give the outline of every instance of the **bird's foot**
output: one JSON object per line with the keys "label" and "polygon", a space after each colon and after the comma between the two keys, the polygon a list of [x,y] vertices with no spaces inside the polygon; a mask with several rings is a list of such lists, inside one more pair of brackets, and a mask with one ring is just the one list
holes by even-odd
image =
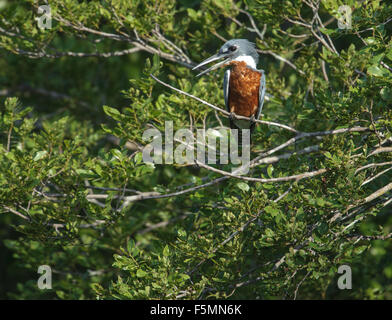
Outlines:
{"label": "bird's foot", "polygon": [[256,122],[256,119],[254,115],[251,115],[250,120],[250,121],[253,126]]}
{"label": "bird's foot", "polygon": [[235,113],[234,112],[230,112],[229,117],[230,120],[232,121],[236,119],[237,119],[237,117]]}

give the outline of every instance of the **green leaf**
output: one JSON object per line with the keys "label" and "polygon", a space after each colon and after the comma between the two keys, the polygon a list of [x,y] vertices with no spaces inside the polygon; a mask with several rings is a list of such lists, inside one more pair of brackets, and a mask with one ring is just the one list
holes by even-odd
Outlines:
{"label": "green leaf", "polygon": [[170,250],[167,244],[164,248],[163,253],[163,255],[167,257],[168,256],[170,255]]}
{"label": "green leaf", "polygon": [[103,109],[106,114],[111,117],[115,120],[120,120],[121,118],[121,113],[116,109],[105,105],[104,107],[103,105]]}
{"label": "green leaf", "polygon": [[240,182],[235,185],[240,189],[245,192],[249,191],[250,188],[248,184],[244,182]]}
{"label": "green leaf", "polygon": [[330,152],[326,151],[325,153],[324,151],[324,157],[325,155],[328,159],[332,159],[332,156]]}
{"label": "green leaf", "polygon": [[367,69],[367,73],[370,75],[374,76],[379,77],[387,76],[388,74],[387,70],[384,68],[377,65],[373,65]]}
{"label": "green leaf", "polygon": [[133,254],[133,250],[136,248],[135,243],[133,239],[130,239],[127,243],[127,250],[129,254]]}
{"label": "green leaf", "polygon": [[319,28],[319,29],[323,34],[330,35],[334,33],[335,33],[336,30],[335,29]]}
{"label": "green leaf", "polygon": [[77,169],[75,170],[78,175],[83,178],[99,178],[99,175],[95,174],[92,170],[81,169]]}
{"label": "green leaf", "polygon": [[280,213],[280,210],[272,206],[266,206],[264,209],[266,213],[267,213],[274,217],[275,216]]}
{"label": "green leaf", "polygon": [[37,152],[34,158],[33,157],[33,161],[38,161],[45,157],[48,153],[46,150],[41,151]]}
{"label": "green leaf", "polygon": [[267,169],[268,176],[271,178],[273,178],[273,174],[272,176],[274,169],[275,168],[271,165],[269,165]]}
{"label": "green leaf", "polygon": [[389,103],[392,102],[392,89],[388,87],[383,87],[385,88],[382,88],[380,92],[381,98],[385,101]]}
{"label": "green leaf", "polygon": [[138,278],[142,278],[146,276],[147,274],[148,273],[141,269],[138,269],[136,273],[136,275]]}

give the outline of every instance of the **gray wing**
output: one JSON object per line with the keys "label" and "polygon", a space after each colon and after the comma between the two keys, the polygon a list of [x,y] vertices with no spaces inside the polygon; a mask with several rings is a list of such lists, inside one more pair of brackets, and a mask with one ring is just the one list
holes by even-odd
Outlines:
{"label": "gray wing", "polygon": [[259,101],[258,110],[255,118],[258,119],[259,119],[263,106],[265,96],[266,88],[266,83],[265,74],[264,70],[256,70],[262,74],[262,75],[260,79],[259,96]]}
{"label": "gray wing", "polygon": [[229,69],[225,71],[224,76],[223,85],[224,99],[226,108],[228,112],[230,112],[229,103],[229,85],[230,73],[230,69]]}

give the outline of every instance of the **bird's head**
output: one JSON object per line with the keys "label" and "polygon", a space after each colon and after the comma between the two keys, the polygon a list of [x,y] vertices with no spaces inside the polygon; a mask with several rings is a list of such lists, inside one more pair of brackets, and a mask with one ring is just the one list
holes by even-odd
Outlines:
{"label": "bird's head", "polygon": [[256,68],[258,61],[259,57],[255,47],[255,44],[245,39],[234,39],[226,42],[220,49],[218,53],[205,60],[192,69],[193,70],[197,69],[205,65],[218,60],[222,60],[211,67],[198,74],[197,76],[200,76],[218,68],[227,64],[232,61],[244,61],[249,67]]}

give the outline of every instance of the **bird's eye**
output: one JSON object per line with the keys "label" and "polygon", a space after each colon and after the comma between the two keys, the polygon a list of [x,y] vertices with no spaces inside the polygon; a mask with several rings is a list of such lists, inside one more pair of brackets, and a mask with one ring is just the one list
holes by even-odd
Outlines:
{"label": "bird's eye", "polygon": [[235,46],[231,46],[227,49],[229,49],[229,51],[233,52],[238,48]]}

